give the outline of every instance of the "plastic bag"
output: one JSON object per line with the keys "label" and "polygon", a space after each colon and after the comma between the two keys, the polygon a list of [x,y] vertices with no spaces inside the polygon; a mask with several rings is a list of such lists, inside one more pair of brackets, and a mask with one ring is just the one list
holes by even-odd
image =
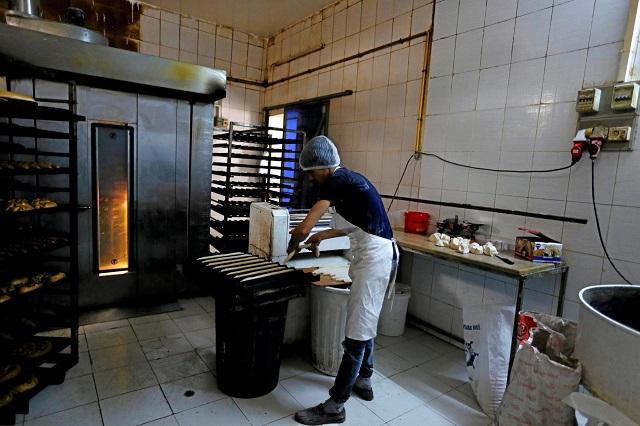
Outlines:
{"label": "plastic bag", "polygon": [[563,402],[570,406],[587,418],[587,422],[584,426],[639,426],[634,422],[614,407],[607,403],[590,395],[574,392],[564,399]]}
{"label": "plastic bag", "polygon": [[482,305],[470,305],[463,308],[464,343],[467,363],[467,370],[472,389],[481,408],[489,417],[493,418],[503,396],[507,382],[508,368],[515,311],[514,306]]}
{"label": "plastic bag", "polygon": [[521,311],[519,315],[518,330],[518,340],[520,345],[529,340],[531,336],[531,329],[540,328],[534,333],[542,333],[543,331],[547,334],[538,334],[536,339],[540,339],[548,335],[548,339],[545,344],[550,346],[542,350],[536,342],[533,342],[535,346],[551,357],[570,357],[574,350],[577,331],[577,323],[557,316],[530,311]]}
{"label": "plastic bag", "polygon": [[[529,337],[522,345],[516,354],[511,372],[511,378],[496,415],[495,425],[573,426],[577,424],[574,410],[561,401],[578,389],[582,369],[580,363],[569,355],[573,352],[577,323],[562,318],[531,312],[522,312],[520,319],[534,318],[536,325],[529,330]],[[522,327],[519,323],[519,333]]]}

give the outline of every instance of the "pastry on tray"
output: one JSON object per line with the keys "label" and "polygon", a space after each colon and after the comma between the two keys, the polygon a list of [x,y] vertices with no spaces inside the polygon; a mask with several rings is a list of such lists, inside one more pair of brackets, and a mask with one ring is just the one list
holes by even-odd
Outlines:
{"label": "pastry on tray", "polygon": [[22,370],[21,366],[17,364],[2,364],[0,367],[0,383],[4,383],[12,379],[20,374]]}
{"label": "pastry on tray", "polygon": [[29,342],[22,345],[16,350],[16,355],[22,358],[27,359],[33,359],[41,357],[45,355],[50,352],[53,346],[51,342],[47,340],[36,340]]}
{"label": "pastry on tray", "polygon": [[42,283],[31,281],[21,287],[19,293],[22,294],[28,293],[32,291],[36,290],[42,287],[43,285]]}
{"label": "pastry on tray", "polygon": [[35,99],[32,97],[21,93],[10,91],[4,90],[0,90],[0,97],[13,100],[26,101],[36,103]]}
{"label": "pastry on tray", "polygon": [[36,327],[36,323],[30,319],[25,317],[18,317],[16,318],[15,319],[15,323],[19,326],[24,327],[28,329],[35,329]]}
{"label": "pastry on tray", "polygon": [[46,284],[50,283],[54,283],[63,279],[66,278],[66,274],[62,272],[54,273],[56,274],[46,272],[34,276],[31,278],[32,282]]}
{"label": "pastry on tray", "polygon": [[9,392],[5,394],[0,394],[0,408],[6,406],[4,405],[8,405],[13,399],[13,393],[11,392]]}
{"label": "pastry on tray", "polygon": [[0,294],[8,295],[9,296],[20,291],[21,287],[29,281],[27,277],[18,277],[20,278],[15,278],[8,281],[3,284],[0,288]]}
{"label": "pastry on tray", "polygon": [[12,392],[16,393],[20,393],[25,392],[34,388],[38,383],[38,379],[34,376],[30,376],[26,378],[25,378],[23,382],[13,387]]}
{"label": "pastry on tray", "polygon": [[30,204],[36,209],[57,207],[57,203],[48,199],[44,198],[36,198],[32,200],[31,200]]}

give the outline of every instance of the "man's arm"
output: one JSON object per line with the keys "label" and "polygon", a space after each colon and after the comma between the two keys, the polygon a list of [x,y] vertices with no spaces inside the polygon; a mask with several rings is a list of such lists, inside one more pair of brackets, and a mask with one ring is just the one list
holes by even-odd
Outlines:
{"label": "man's arm", "polygon": [[305,243],[311,243],[312,245],[311,249],[318,247],[321,241],[332,238],[339,237],[347,235],[346,233],[340,230],[334,229],[328,229],[316,233],[309,238]]}
{"label": "man's arm", "polygon": [[313,206],[305,218],[297,227],[290,231],[291,237],[290,241],[288,245],[287,252],[290,253],[298,247],[299,243],[304,241],[306,239],[313,228],[324,214],[329,208],[331,204],[329,200],[319,200]]}

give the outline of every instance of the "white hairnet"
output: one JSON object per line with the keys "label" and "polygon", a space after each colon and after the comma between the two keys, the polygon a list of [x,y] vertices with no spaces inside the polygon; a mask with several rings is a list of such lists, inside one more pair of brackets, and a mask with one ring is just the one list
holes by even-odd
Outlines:
{"label": "white hairnet", "polygon": [[306,143],[300,155],[299,162],[301,168],[305,171],[317,169],[330,168],[337,167],[340,163],[340,158],[337,149],[331,140],[324,136],[316,136]]}

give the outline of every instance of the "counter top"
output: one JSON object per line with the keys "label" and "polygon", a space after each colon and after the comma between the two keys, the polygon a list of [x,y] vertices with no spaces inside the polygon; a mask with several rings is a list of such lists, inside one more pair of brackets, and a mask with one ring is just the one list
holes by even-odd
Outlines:
{"label": "counter top", "polygon": [[[500,253],[500,256],[512,260],[514,264],[510,265],[495,257],[485,255],[467,254],[460,253],[447,247],[438,247],[424,235],[414,234],[394,229],[393,231],[397,244],[404,249],[456,262],[476,268],[508,276],[516,279],[518,283],[517,293],[515,303],[515,312],[520,312],[522,308],[523,295],[526,281],[530,279],[550,275],[561,274],[561,280],[556,311],[556,316],[562,316],[568,272],[568,267],[565,262],[555,263],[546,263],[534,262],[517,257],[512,253]],[[509,377],[517,348],[518,315],[515,314],[512,335],[509,368]]]}
{"label": "counter top", "polygon": [[464,254],[458,252],[447,247],[439,247],[429,240],[428,236],[419,234],[407,233],[401,230],[395,229],[393,231],[397,244],[403,248],[466,264],[482,269],[500,272],[503,274],[517,277],[546,272],[564,266],[564,262],[560,263],[546,263],[534,262],[517,257],[512,253],[500,253],[499,255],[513,261],[514,265],[510,265],[495,257],[484,255],[478,255],[470,253]]}

